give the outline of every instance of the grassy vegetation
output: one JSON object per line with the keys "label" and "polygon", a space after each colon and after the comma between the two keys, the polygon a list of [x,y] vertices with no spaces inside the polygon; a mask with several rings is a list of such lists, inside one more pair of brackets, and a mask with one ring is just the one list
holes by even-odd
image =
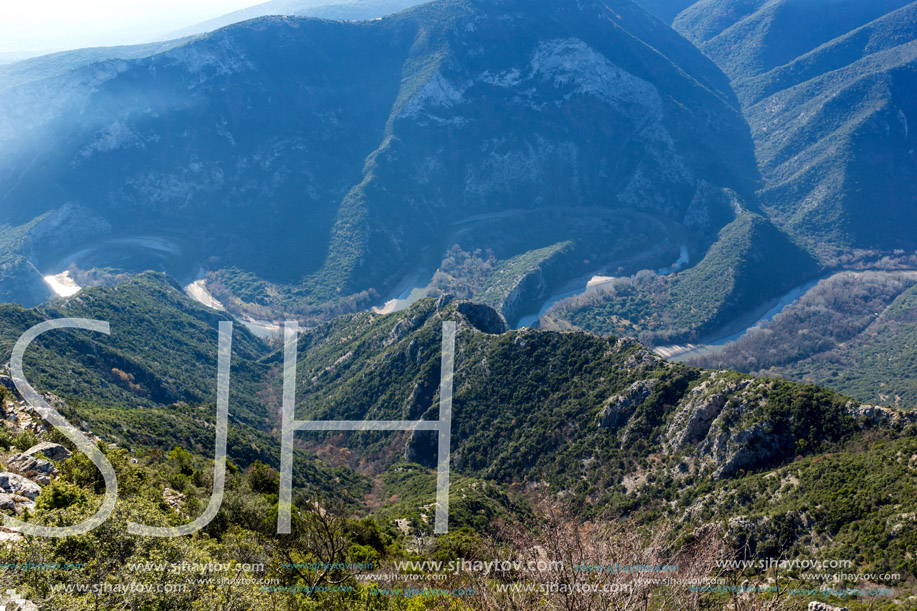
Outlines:
{"label": "grassy vegetation", "polygon": [[[31,364],[36,377],[71,401],[65,417],[84,420],[101,436],[133,451],[105,448],[123,481],[122,501],[112,523],[99,531],[63,542],[32,539],[14,552],[53,561],[86,562],[92,567],[76,578],[87,582],[166,578],[124,572],[139,557],[187,559],[258,558],[268,565],[260,575],[303,586],[316,577],[283,568],[283,564],[321,558],[311,521],[339,515],[334,556],[342,561],[471,557],[535,534],[527,525],[544,517],[543,498],[556,497],[577,518],[605,524],[613,515],[635,532],[663,532],[672,546],[690,545],[695,529],[720,524],[722,549],[745,549],[753,557],[849,554],[864,570],[893,570],[905,580],[915,576],[911,536],[899,527],[915,509],[914,424],[866,424],[853,420],[845,398],[822,388],[664,363],[632,341],[586,334],[523,330],[494,335],[484,333],[454,305],[425,300],[396,315],[348,315],[303,333],[299,346],[297,419],[436,419],[442,321],[458,321],[452,436],[451,535],[428,544],[436,480],[423,441],[395,433],[300,434],[295,471],[302,529],[288,539],[271,534],[276,496],[277,423],[263,410],[261,427],[241,422],[235,399],[231,405],[229,491],[217,519],[198,536],[156,543],[122,533],[125,519],[160,524],[181,523],[202,510],[209,490],[213,407],[208,401],[138,406],[120,401],[122,389],[95,400],[88,388],[63,385],[64,374],[78,364],[95,377],[107,371],[105,361],[79,362],[79,355],[100,353],[105,343],[61,347],[64,356],[54,356],[51,344],[41,348],[45,364]],[[178,291],[158,276],[148,275],[111,289],[89,289],[69,312],[117,317],[120,300],[139,316],[123,354],[144,353],[155,359],[157,348],[139,337],[164,324],[163,343],[169,342],[168,316],[176,316],[193,340],[173,347],[175,359],[205,359],[203,338],[212,334],[210,312],[184,302]],[[60,466],[63,477],[35,509],[33,519],[57,523],[88,515],[100,500],[101,480],[78,453]],[[240,590],[237,604],[246,609],[268,604],[284,608],[400,609],[410,601],[394,599],[370,603],[369,585],[340,574],[354,589],[345,594],[274,593],[256,601]],[[281,353],[268,354],[242,338],[237,348],[239,385],[270,405],[280,388]],[[37,574],[20,585],[37,598],[47,598],[50,585],[73,577],[68,574]],[[169,608],[193,608],[227,592],[195,588]],[[37,312],[8,307],[5,319],[22,326],[41,317]],[[165,485],[187,496],[178,513],[162,504]],[[59,598],[72,609],[94,602],[90,597]],[[600,426],[612,405],[621,412],[614,425]],[[167,604],[154,596],[142,604],[150,608]],[[89,550],[112,550],[93,562]],[[312,512],[316,498],[328,511]],[[507,540],[505,527],[522,529]],[[245,377],[248,365],[260,376]]]}

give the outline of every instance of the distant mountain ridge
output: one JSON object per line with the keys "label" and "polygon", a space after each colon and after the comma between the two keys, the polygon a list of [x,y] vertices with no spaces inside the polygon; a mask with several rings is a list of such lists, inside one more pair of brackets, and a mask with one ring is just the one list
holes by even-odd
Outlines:
{"label": "distant mountain ridge", "polygon": [[730,76],[752,130],[765,187],[760,194],[764,205],[771,209],[771,217],[792,231],[837,252],[856,247],[890,252],[896,249],[914,250],[917,243],[910,228],[917,225],[917,141],[912,127],[917,118],[917,3],[904,0],[813,2],[805,0],[700,0],[671,18],[670,3],[642,0],[644,7],[672,21],[673,27],[697,45]]}
{"label": "distant mountain ridge", "polygon": [[[435,271],[450,241],[462,239],[467,249],[495,246],[504,260],[566,241],[576,244],[564,266],[581,274],[612,252],[650,250],[662,240],[685,240],[701,254],[735,213],[724,201],[737,198],[755,210],[756,172],[750,137],[726,77],[689,43],[627,0],[534,4],[519,1],[451,0],[424,5],[374,22],[338,22],[270,16],[196,38],[93,63],[68,54],[16,68],[18,84],[6,90],[0,104],[0,207],[10,231],[69,203],[109,230],[108,243],[134,240],[155,226],[183,257],[212,272],[227,292],[258,308],[344,301],[343,309],[369,305],[426,259]],[[547,223],[540,211],[571,207],[591,208],[613,231],[597,235],[587,214]],[[71,255],[50,245],[31,253],[11,250],[42,270]],[[475,232],[498,221],[514,226],[502,243],[482,242]],[[650,222],[692,227],[682,231],[647,229]],[[87,264],[119,267],[122,262],[98,255]]]}
{"label": "distant mountain ridge", "polygon": [[270,0],[265,2],[169,33],[162,38],[167,39],[175,39],[210,32],[237,23],[262,17],[276,15],[310,17],[329,19],[363,20],[380,18],[423,3],[429,0]]}

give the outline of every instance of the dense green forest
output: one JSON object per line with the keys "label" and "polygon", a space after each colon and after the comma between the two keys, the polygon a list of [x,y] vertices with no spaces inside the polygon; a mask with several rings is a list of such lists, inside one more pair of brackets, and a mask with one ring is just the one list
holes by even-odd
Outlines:
{"label": "dense green forest", "polygon": [[[459,574],[442,578],[451,588],[477,588],[471,597],[400,597],[372,592],[392,586],[363,570],[318,574],[288,567],[321,560],[379,565],[390,571],[402,560],[505,557],[522,543],[547,544],[561,532],[576,533],[590,544],[578,552],[593,561],[626,539],[637,549],[660,536],[654,552],[669,558],[705,553],[724,558],[797,558],[813,556],[852,558],[858,572],[894,572],[890,587],[905,588],[917,575],[909,522],[917,489],[916,421],[906,412],[862,408],[844,397],[817,387],[667,363],[633,341],[578,332],[508,331],[492,309],[447,297],[426,300],[393,315],[353,314],[303,332],[299,341],[297,419],[437,419],[442,322],[457,321],[450,535],[432,538],[436,443],[424,433],[299,433],[295,471],[298,509],[294,534],[275,536],[279,458],[277,407],[282,356],[240,331],[232,365],[239,378],[231,403],[228,493],[215,520],[195,536],[154,541],[125,534],[124,520],[170,525],[189,521],[206,507],[212,476],[212,371],[219,314],[196,305],[161,275],[147,274],[113,287],[91,289],[36,310],[4,309],[7,332],[64,313],[111,321],[111,338],[75,338],[62,331],[41,340],[28,359],[27,372],[38,386],[67,400],[64,415],[99,435],[122,483],[118,508],[110,523],[94,532],[62,540],[28,538],[3,552],[11,562],[83,563],[81,571],[3,572],[3,579],[54,608],[115,608],[126,600],[141,608],[334,608],[349,609],[492,608],[516,597],[497,588],[527,576]],[[237,573],[247,579],[271,579],[288,590],[261,591],[262,583],[194,585],[180,596],[53,593],[60,584],[176,583],[208,576],[167,569],[137,572],[134,562],[217,562],[244,559],[265,566]],[[41,492],[29,518],[60,526],[93,513],[104,490],[100,476],[80,452],[56,464],[60,475]],[[127,377],[140,357],[161,380],[170,372],[165,345],[196,398],[151,394],[146,384],[111,378],[112,355],[119,355]],[[631,583],[669,601],[667,608],[708,608],[729,593]],[[692,555],[691,569],[726,580],[766,577],[761,571],[728,571]],[[40,438],[63,441],[55,432],[20,435],[11,430],[4,443],[21,451]],[[787,583],[807,583],[798,569],[780,576]],[[128,311],[134,324],[118,333],[117,320]],[[201,338],[170,346],[170,333]],[[66,382],[77,371],[93,384]],[[318,584],[350,590],[303,591]],[[579,575],[577,580],[622,578]],[[791,609],[796,597],[780,598]],[[599,604],[586,596],[579,604]]]}

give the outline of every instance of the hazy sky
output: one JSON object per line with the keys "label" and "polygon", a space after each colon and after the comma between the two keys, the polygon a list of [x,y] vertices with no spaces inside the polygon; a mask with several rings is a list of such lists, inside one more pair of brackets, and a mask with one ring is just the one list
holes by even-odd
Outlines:
{"label": "hazy sky", "polygon": [[252,5],[258,4],[264,0],[0,0],[0,53],[28,52],[138,43],[157,39],[169,32]]}

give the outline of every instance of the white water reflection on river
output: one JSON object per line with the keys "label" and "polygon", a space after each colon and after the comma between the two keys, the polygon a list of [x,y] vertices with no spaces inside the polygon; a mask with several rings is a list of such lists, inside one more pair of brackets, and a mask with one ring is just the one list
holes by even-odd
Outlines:
{"label": "white water reflection on river", "polygon": [[[608,265],[587,276],[588,280],[581,278],[570,283],[544,301],[538,313],[522,317],[516,324],[516,329],[536,326],[538,322],[548,311],[552,307],[561,300],[581,295],[594,293],[599,291],[605,286],[613,282],[617,277],[602,275]],[[690,257],[687,245],[681,245],[679,258],[672,265],[655,271],[656,275],[667,275],[678,272],[690,262]]]}
{"label": "white water reflection on river", "polygon": [[801,298],[818,284],[824,278],[819,278],[794,288],[779,298],[771,301],[735,321],[719,332],[711,335],[708,339],[696,344],[659,346],[653,349],[655,354],[676,361],[680,361],[697,356],[701,356],[715,352],[740,339],[750,332],[759,329]]}

